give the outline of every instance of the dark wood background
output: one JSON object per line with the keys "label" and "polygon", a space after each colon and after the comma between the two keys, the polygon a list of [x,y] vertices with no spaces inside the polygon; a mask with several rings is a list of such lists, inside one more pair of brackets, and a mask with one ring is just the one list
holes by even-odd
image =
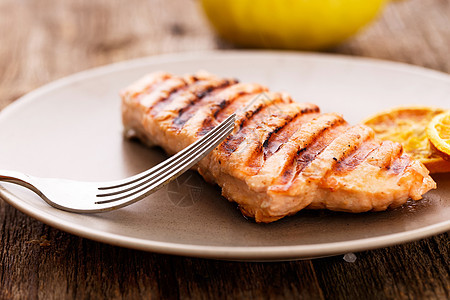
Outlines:
{"label": "dark wood background", "polygon": [[[170,256],[143,252],[107,245],[78,237],[52,228],[25,215],[0,200],[0,299],[123,298],[198,298],[203,299],[226,298],[245,298],[382,299],[450,299],[449,232],[416,242],[372,251],[356,253],[357,260],[353,263],[344,261],[342,256],[294,262],[270,263],[239,263]],[[194,0],[20,0],[0,0],[0,109],[24,94],[46,83],[81,70],[122,60],[163,53],[234,47],[217,38],[209,27]],[[328,52],[385,59],[418,65],[450,73],[450,0],[407,0],[390,4],[380,19],[356,37]]]}

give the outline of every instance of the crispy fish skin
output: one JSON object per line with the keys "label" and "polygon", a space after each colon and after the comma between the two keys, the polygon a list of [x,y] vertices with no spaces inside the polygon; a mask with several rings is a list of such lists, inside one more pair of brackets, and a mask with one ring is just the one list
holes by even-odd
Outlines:
{"label": "crispy fish skin", "polygon": [[419,200],[428,190],[436,188],[436,184],[428,174],[428,170],[419,162],[404,154],[401,145],[393,142],[375,140],[373,130],[363,125],[350,125],[338,114],[332,113],[322,114],[316,105],[309,103],[296,103],[286,93],[272,93],[265,87],[258,84],[243,84],[232,78],[220,78],[205,72],[199,72],[194,75],[175,76],[166,72],[156,72],[146,76],[122,91],[122,115],[125,132],[130,136],[135,136],[147,144],[160,146],[169,154],[174,154],[198,139],[231,114],[237,112],[237,117],[233,133],[197,165],[196,169],[207,181],[218,184],[222,189],[222,194],[231,201],[237,202],[243,214],[260,222],[272,222],[306,208],[351,212],[380,211],[400,206],[410,199]]}

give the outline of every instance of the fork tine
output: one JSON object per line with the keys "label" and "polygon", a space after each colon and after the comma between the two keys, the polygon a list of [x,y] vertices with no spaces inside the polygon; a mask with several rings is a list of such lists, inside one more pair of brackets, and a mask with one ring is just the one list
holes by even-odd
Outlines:
{"label": "fork tine", "polygon": [[[214,148],[223,141],[224,138],[230,134],[234,127],[234,121],[232,117],[226,122],[220,123],[225,125],[227,127],[220,127],[218,132],[215,131],[216,135],[211,136],[189,152],[172,163],[159,170],[158,174],[151,174],[150,178],[145,178],[145,180],[140,180],[133,182],[132,186],[106,193],[97,195],[99,197],[119,196],[104,200],[97,201],[99,204],[112,202],[124,199],[148,190],[148,193],[153,192],[160,185],[162,186],[170,181],[180,174],[184,172],[208,154],[210,150]],[[130,193],[125,193],[130,191]]]}
{"label": "fork tine", "polygon": [[172,168],[159,176],[148,182],[145,185],[141,184],[130,190],[128,193],[120,192],[111,195],[109,199],[97,201],[96,204],[104,204],[119,201],[124,199],[127,201],[122,202],[121,206],[126,203],[127,205],[137,201],[159,189],[169,182],[176,178],[180,174],[184,172],[208,154],[210,150],[215,148],[221,143],[223,138],[227,136],[234,129],[231,127],[227,128],[211,142],[211,144],[206,145],[199,151],[194,153],[181,163],[172,167]]}
{"label": "fork tine", "polygon": [[[186,148],[182,151],[181,155],[174,155],[169,163],[167,163],[167,160],[152,168],[151,171],[154,170],[155,171],[148,174],[147,171],[143,173],[135,175],[141,177],[134,180],[130,180],[128,184],[117,185],[117,188],[113,188],[107,189],[107,193],[98,194],[99,197],[103,197],[115,194],[129,190],[133,189],[153,179],[173,167],[178,167],[182,163],[186,162],[186,157],[202,149],[204,145],[208,146],[210,143],[216,139],[216,134],[219,133],[219,136],[223,130],[229,128],[227,127],[233,126],[234,121],[233,116],[231,116],[225,120],[218,126],[211,130],[209,134],[192,145]],[[144,174],[143,177],[139,175]],[[124,190],[120,188],[125,187]],[[106,190],[102,188],[101,190]]]}
{"label": "fork tine", "polygon": [[207,133],[207,134],[200,139],[185,148],[174,155],[155,166],[150,169],[143,172],[135,175],[126,179],[126,181],[121,180],[111,183],[106,186],[100,187],[97,189],[102,190],[115,189],[121,187],[143,180],[154,174],[160,173],[162,169],[178,160],[187,154],[197,149],[204,143],[208,140],[223,128],[227,127],[234,123],[236,115],[234,114],[229,116],[218,125]]}

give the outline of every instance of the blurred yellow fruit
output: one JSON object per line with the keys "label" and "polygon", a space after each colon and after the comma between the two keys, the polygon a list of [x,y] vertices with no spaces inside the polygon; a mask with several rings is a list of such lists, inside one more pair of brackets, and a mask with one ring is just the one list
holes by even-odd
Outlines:
{"label": "blurred yellow fruit", "polygon": [[207,16],[217,31],[222,37],[239,45],[253,47],[311,50],[322,49],[335,45],[354,34],[362,27],[373,19],[388,0],[202,0],[202,5]]}

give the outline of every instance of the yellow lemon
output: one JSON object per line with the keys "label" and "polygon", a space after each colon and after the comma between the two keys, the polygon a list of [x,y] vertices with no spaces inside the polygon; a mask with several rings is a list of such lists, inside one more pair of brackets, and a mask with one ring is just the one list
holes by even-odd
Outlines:
{"label": "yellow lemon", "polygon": [[325,48],[335,45],[354,34],[362,27],[374,19],[387,0],[202,0],[202,5],[208,18],[219,34],[226,39],[242,46],[290,49],[313,50]]}

